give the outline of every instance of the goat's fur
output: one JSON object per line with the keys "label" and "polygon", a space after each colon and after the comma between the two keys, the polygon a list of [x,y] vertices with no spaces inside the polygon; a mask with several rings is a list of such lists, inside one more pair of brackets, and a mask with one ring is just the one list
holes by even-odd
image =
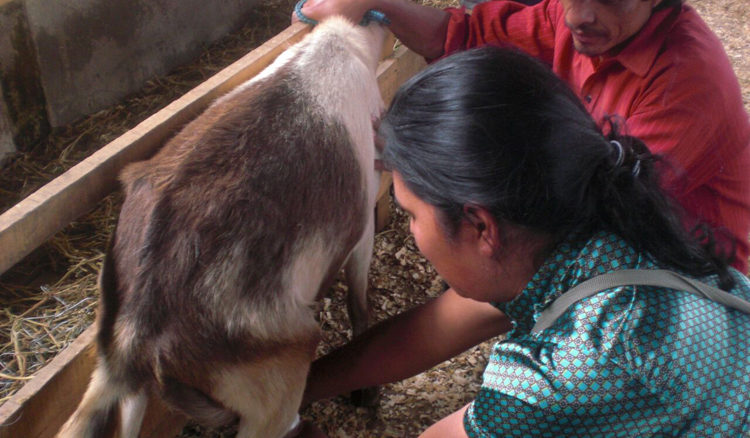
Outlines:
{"label": "goat's fur", "polygon": [[375,172],[372,120],[383,109],[375,75],[385,31],[380,25],[356,26],[337,16],[323,22],[256,77],[215,102],[149,160],[130,165],[120,174],[126,197],[100,276],[101,301],[98,317],[98,365],[80,406],[59,433],[60,438],[91,438],[104,436],[118,426],[123,438],[137,437],[149,394],[156,394],[176,409],[206,425],[222,425],[239,417],[239,437],[281,437],[294,422],[319,334],[313,311],[314,302],[330,285],[336,272],[345,264],[350,290],[350,306],[356,333],[366,326],[366,274],[372,251],[375,198],[379,179]]}

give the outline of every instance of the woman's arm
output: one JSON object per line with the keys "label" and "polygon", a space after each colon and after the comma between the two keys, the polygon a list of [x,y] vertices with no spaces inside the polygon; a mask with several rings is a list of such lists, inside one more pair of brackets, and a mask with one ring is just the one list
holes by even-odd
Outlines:
{"label": "woman's arm", "polygon": [[436,58],[442,55],[447,29],[449,14],[441,9],[420,5],[410,0],[307,0],[302,9],[302,13],[311,18],[318,21],[330,15],[343,15],[356,23],[360,21],[368,9],[375,9],[384,13],[390,21],[390,29],[398,39],[413,51],[429,59]]}
{"label": "woman's arm", "polygon": [[396,316],[371,328],[348,344],[313,362],[310,372],[303,405],[316,400],[346,393],[358,389],[405,379],[430,368],[452,357],[481,342],[508,331],[511,327],[509,319],[501,312],[489,304],[461,297],[450,289],[439,297]]}
{"label": "woman's arm", "polygon": [[469,405],[465,405],[465,406],[435,423],[419,436],[422,438],[439,438],[443,437],[458,438],[466,438],[467,436],[463,423],[463,419],[466,411]]}

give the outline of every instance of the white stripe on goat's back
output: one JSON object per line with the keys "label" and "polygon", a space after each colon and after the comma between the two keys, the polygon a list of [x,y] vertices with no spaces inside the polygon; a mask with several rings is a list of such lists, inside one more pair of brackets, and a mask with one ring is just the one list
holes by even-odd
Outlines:
{"label": "white stripe on goat's back", "polygon": [[376,70],[386,32],[383,26],[376,24],[365,26],[354,25],[341,17],[332,17],[320,24],[301,48],[299,54],[290,61],[290,67],[295,70],[304,82],[301,86],[308,91],[330,117],[343,123],[351,137],[359,163],[364,172],[368,189],[368,205],[373,204],[378,182],[373,167],[375,152],[373,137],[372,120],[380,115],[383,109],[383,103],[377,83]]}

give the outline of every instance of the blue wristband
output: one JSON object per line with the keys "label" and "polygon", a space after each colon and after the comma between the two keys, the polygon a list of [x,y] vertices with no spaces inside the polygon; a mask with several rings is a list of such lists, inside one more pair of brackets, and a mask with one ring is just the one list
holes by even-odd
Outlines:
{"label": "blue wristband", "polygon": [[[359,24],[363,26],[368,25],[370,22],[374,21],[384,25],[390,25],[390,21],[382,12],[375,10],[368,10]],[[310,18],[303,14],[301,10],[307,0],[301,0],[295,5],[294,12],[301,22],[315,26],[319,22]]]}

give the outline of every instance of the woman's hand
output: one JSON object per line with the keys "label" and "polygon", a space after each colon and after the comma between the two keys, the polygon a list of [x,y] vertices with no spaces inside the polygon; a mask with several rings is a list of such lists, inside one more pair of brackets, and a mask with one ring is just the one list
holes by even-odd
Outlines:
{"label": "woman's hand", "polygon": [[301,422],[300,426],[292,433],[295,433],[284,438],[327,438],[326,434],[313,423],[305,420]]}
{"label": "woman's hand", "polygon": [[302,406],[316,400],[347,393],[353,390],[401,380],[413,376],[450,358],[481,342],[508,331],[512,326],[508,317],[491,305],[459,296],[452,288],[439,297],[404,312],[372,327],[349,343],[314,361],[311,367]]}

